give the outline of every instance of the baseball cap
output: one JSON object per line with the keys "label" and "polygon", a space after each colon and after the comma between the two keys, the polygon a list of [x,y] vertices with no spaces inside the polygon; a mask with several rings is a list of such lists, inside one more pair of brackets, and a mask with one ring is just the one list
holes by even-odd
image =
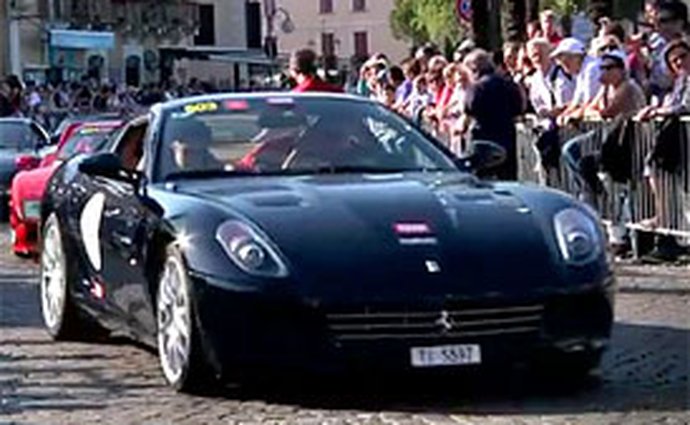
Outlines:
{"label": "baseball cap", "polygon": [[573,54],[586,55],[586,47],[582,42],[575,38],[566,38],[561,41],[556,48],[551,54],[551,58],[555,58],[563,54]]}

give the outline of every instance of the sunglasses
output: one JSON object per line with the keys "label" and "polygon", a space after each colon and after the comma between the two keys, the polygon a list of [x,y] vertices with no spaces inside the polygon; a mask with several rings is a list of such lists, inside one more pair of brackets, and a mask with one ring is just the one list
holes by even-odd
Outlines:
{"label": "sunglasses", "polygon": [[621,66],[616,64],[603,64],[599,66],[601,70],[606,71],[614,69],[621,68]]}

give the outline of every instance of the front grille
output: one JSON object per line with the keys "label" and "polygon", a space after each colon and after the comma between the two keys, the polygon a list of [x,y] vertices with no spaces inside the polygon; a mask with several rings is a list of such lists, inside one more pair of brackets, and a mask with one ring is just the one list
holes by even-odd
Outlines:
{"label": "front grille", "polygon": [[400,339],[427,339],[487,337],[503,335],[524,335],[540,332],[544,307],[539,305],[492,308],[458,309],[435,311],[381,311],[366,309],[360,312],[336,313],[327,314],[326,318],[330,332],[336,339],[346,341]]}

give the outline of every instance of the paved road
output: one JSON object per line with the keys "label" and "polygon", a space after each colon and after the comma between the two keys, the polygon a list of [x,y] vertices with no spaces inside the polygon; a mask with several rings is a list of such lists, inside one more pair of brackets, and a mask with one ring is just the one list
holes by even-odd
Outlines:
{"label": "paved road", "polygon": [[432,382],[380,383],[375,376],[360,382],[327,387],[286,383],[279,390],[263,388],[238,393],[230,389],[222,395],[206,398],[178,395],[164,386],[155,355],[126,341],[114,341],[106,345],[51,342],[41,327],[34,265],[7,256],[6,228],[0,227],[0,340],[0,424],[238,424],[242,423],[299,424],[682,424],[690,423],[690,389],[688,381],[690,342],[690,268],[675,269],[622,267],[613,348],[606,356],[599,385],[572,392],[533,383],[524,374],[514,373],[510,376],[470,377],[457,382],[436,385]]}

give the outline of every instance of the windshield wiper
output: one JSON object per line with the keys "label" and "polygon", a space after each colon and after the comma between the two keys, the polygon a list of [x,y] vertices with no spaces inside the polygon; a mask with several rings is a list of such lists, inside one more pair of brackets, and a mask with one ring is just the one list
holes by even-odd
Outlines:
{"label": "windshield wiper", "polygon": [[165,178],[166,180],[171,181],[187,179],[191,179],[214,178],[221,177],[244,176],[257,176],[262,174],[253,171],[237,170],[232,170],[216,169],[214,170],[195,170],[176,172],[168,174]]}

